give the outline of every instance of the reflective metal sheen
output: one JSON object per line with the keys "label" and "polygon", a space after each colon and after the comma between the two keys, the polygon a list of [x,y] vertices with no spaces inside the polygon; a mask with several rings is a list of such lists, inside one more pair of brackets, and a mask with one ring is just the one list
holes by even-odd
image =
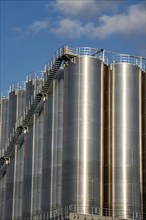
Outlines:
{"label": "reflective metal sheen", "polygon": [[[41,109],[40,113],[36,113],[34,114],[33,123],[33,136],[32,155],[32,170],[31,197],[31,215],[32,217],[41,213],[41,208],[42,190],[42,173],[43,155],[43,136],[44,118],[44,112],[43,107],[42,110]],[[35,79],[35,84],[34,88],[36,93],[37,93],[39,87],[43,84],[43,80],[41,78],[36,80]]]}
{"label": "reflective metal sheen", "polygon": [[[30,217],[31,213],[30,214],[31,206],[31,193],[32,185],[31,187],[32,179],[32,155],[33,137],[33,128],[31,125],[27,130],[27,132],[25,136],[24,137],[24,166],[23,189],[23,202],[22,200],[23,205],[22,216],[23,218],[27,218]],[[34,82],[32,81],[28,81],[26,84],[26,109],[28,108],[34,95]]]}
{"label": "reflective metal sheen", "polygon": [[[7,169],[6,186],[6,198],[5,215],[5,219],[12,219],[13,203],[13,196],[14,178],[14,161],[13,159],[8,167],[7,165]],[[14,90],[12,91],[10,91],[9,96],[9,115],[8,113],[9,121],[8,126],[9,134],[11,133],[12,135],[12,130],[15,126],[16,118],[16,112],[17,98],[16,91]]]}
{"label": "reflective metal sheen", "polygon": [[[3,152],[4,152],[4,147],[6,143],[8,135],[8,113],[9,109],[8,100],[7,98],[4,98],[0,100],[0,151]],[[4,175],[4,176],[0,181],[0,214],[1,220],[5,220],[5,212],[6,196],[6,175]]]}
{"label": "reflective metal sheen", "polygon": [[51,175],[51,195],[50,199],[51,211],[54,210],[58,209],[62,207],[61,199],[62,191],[62,158],[63,138],[63,94],[64,89],[63,78],[63,70],[59,70],[57,74],[56,80],[53,81],[53,115],[52,122],[52,156]]}
{"label": "reflective metal sheen", "polygon": [[[14,220],[22,217],[22,211],[23,205],[22,207],[23,195],[23,189],[24,165],[24,144],[21,145],[16,145],[15,148],[14,168],[14,179],[13,198],[13,211],[12,216]],[[24,89],[17,89],[16,92],[17,96],[16,113],[16,118],[17,120],[23,115],[25,106],[26,96],[25,98],[26,93]]]}
{"label": "reflective metal sheen", "polygon": [[144,74],[143,72],[142,88],[142,134],[143,134],[142,138],[143,154],[142,152],[143,162],[143,212],[145,213],[144,217],[146,218],[146,71]]}
{"label": "reflective metal sheen", "polygon": [[80,56],[75,59],[74,63],[70,61],[65,68],[64,79],[64,115],[63,146],[63,159],[62,194],[62,207],[72,204],[77,207],[78,212],[85,213],[91,212],[92,207],[100,207],[102,202],[102,172],[101,163],[103,143],[103,123],[102,119],[103,105],[103,85],[102,62],[96,58],[88,56]]}
{"label": "reflective metal sheen", "polygon": [[52,123],[53,99],[53,95],[51,95],[46,97],[46,100],[44,104],[44,120],[43,137],[43,158],[42,182],[42,211],[45,212],[50,211],[50,201],[51,191],[50,193],[51,187],[51,163],[52,139]]}
{"label": "reflective metal sheen", "polygon": [[107,94],[107,104],[108,104],[105,108],[107,118],[105,119],[106,125],[105,149],[108,154],[106,154],[105,162],[107,165],[106,173],[107,171],[107,179],[105,179],[105,195],[106,207],[111,208],[113,212],[113,216],[117,216],[119,214],[117,210],[121,210],[121,216],[124,218],[131,218],[134,212],[141,212],[141,198],[142,194],[141,169],[141,100],[140,102],[141,94],[141,72],[139,67],[126,63],[114,63],[109,69],[107,77],[107,83],[108,87]]}

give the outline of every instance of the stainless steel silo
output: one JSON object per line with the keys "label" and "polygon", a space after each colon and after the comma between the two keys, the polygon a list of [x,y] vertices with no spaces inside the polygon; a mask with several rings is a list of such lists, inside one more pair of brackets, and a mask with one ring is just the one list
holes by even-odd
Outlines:
{"label": "stainless steel silo", "polygon": [[103,79],[104,81],[103,72],[103,65],[101,61],[95,57],[84,55],[86,56],[79,56],[72,62],[68,62],[68,64],[65,68],[64,77],[64,99],[63,144],[63,152],[62,197],[62,206],[64,207],[69,205],[73,205],[77,207],[77,212],[82,213],[89,213],[92,211],[92,207],[102,208],[103,198],[102,192],[103,188],[103,173],[102,169],[103,145],[103,92],[104,88]]}
{"label": "stainless steel silo", "polygon": [[63,137],[63,70],[59,70],[56,77],[56,80],[53,81],[53,102],[52,129],[52,156],[51,175],[51,187],[50,204],[50,208],[51,214],[50,212],[50,217],[53,217],[53,212],[54,210],[58,210],[62,208],[61,200],[62,188],[62,157]]}
{"label": "stainless steel silo", "polygon": [[[14,179],[13,198],[13,216],[12,214],[13,219],[18,219],[22,218],[22,211],[23,205],[22,207],[23,195],[23,189],[24,167],[24,143],[22,142],[23,143],[19,145],[19,144],[15,146],[14,171]],[[17,122],[24,113],[26,97],[25,98],[26,93],[24,88],[20,88],[18,87],[16,91],[17,97],[17,103],[16,116],[16,120]]]}
{"label": "stainless steel silo", "polygon": [[16,116],[16,111],[17,105],[16,107],[17,101],[17,97],[15,88],[13,91],[12,89],[9,93],[9,115],[8,113],[9,117],[9,133],[11,133],[13,128],[15,128]]}
{"label": "stainless steel silo", "polygon": [[42,181],[42,211],[46,213],[47,211],[49,214],[50,208],[50,203],[51,185],[51,159],[52,141],[52,125],[53,103],[53,97],[54,96],[50,95],[46,97],[46,100],[44,104],[44,119],[43,138],[43,162]]}
{"label": "stainless steel silo", "polygon": [[26,83],[26,105],[27,107],[32,98],[34,94],[34,85],[33,80],[28,80]]}
{"label": "stainless steel silo", "polygon": [[107,110],[107,122],[108,124],[106,128],[108,130],[107,135],[105,139],[108,139],[107,148],[108,154],[107,161],[109,175],[107,179],[105,184],[106,188],[106,193],[108,196],[108,207],[112,208],[113,216],[119,216],[119,214],[121,218],[131,218],[135,215],[139,217],[141,210],[142,202],[142,190],[141,173],[142,169],[141,164],[141,152],[142,148],[141,143],[142,143],[141,138],[141,87],[141,71],[139,67],[135,65],[128,63],[122,63],[118,62],[109,67],[109,84],[108,82],[109,89],[109,98]]}
{"label": "stainless steel silo", "polygon": [[[6,183],[6,198],[5,215],[5,219],[12,219],[13,200],[13,196],[14,178],[14,160],[12,159],[10,164],[7,167],[6,176],[7,174]],[[9,109],[8,113],[9,121],[8,130],[10,135],[10,132],[13,137],[13,133],[12,130],[15,129],[16,115],[16,108],[17,98],[15,89],[12,89],[9,93]]]}
{"label": "stainless steel silo", "polygon": [[145,219],[146,217],[146,72],[143,72],[142,89],[142,142],[143,150],[142,154],[143,160],[143,210],[144,214],[143,219]]}
{"label": "stainless steel silo", "polygon": [[[0,143],[1,157],[2,157],[4,153],[4,149],[8,136],[8,117],[9,105],[8,98],[4,97],[2,97],[0,101],[0,107],[1,105],[0,112]],[[2,220],[5,220],[5,213],[6,197],[6,175],[4,175],[2,179],[0,181],[0,215]]]}
{"label": "stainless steel silo", "polygon": [[8,119],[9,119],[8,116],[8,110],[9,112],[8,103],[8,98],[1,98],[1,108],[0,117],[1,121],[0,126],[0,142],[1,150],[2,150],[6,143],[8,136],[8,122],[9,124]]}
{"label": "stainless steel silo", "polygon": [[6,175],[4,175],[2,179],[0,181],[0,214],[1,220],[5,220],[5,211],[6,197]]}
{"label": "stainless steel silo", "polygon": [[[31,203],[31,194],[32,184],[31,186],[32,180],[32,155],[33,137],[33,128],[31,123],[31,126],[27,128],[27,131],[24,137],[24,168],[23,187],[23,198],[22,205],[23,203],[22,217],[24,218],[28,218],[30,217]],[[34,80],[30,80],[26,82],[26,102],[25,100],[26,106],[26,113],[27,115],[27,110],[31,103],[31,100],[33,100],[34,94]]]}
{"label": "stainless steel silo", "polygon": [[[34,114],[33,123],[33,137],[32,156],[32,181],[31,186],[32,184],[31,195],[31,215],[32,217],[37,215],[39,216],[41,212],[41,208],[42,188],[42,173],[43,153],[43,131],[44,121],[43,98],[42,99],[40,102],[41,106],[40,105],[39,111]],[[36,94],[37,94],[38,88],[41,85],[43,85],[43,79],[40,78],[35,80],[35,84],[34,89]]]}

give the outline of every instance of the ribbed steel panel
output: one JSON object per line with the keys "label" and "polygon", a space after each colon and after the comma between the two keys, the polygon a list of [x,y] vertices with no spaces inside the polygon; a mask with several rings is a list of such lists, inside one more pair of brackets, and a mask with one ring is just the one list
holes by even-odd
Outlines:
{"label": "ribbed steel panel", "polygon": [[142,152],[143,162],[143,212],[145,213],[144,217],[146,218],[146,71],[144,74],[143,72],[142,88],[142,134],[143,134],[142,138],[143,154]]}
{"label": "ribbed steel panel", "polygon": [[[14,160],[11,160],[11,162],[9,166],[7,166],[6,176],[7,174],[6,181],[6,198],[5,215],[5,219],[12,219],[13,200],[13,196],[14,178]],[[8,127],[9,133],[12,133],[12,129],[16,128],[15,127],[16,117],[16,109],[17,97],[15,91],[16,90],[9,92],[9,125]]]}
{"label": "ribbed steel panel", "polygon": [[114,63],[112,69],[110,73],[107,85],[111,87],[107,90],[108,94],[108,106],[104,107],[107,111],[106,128],[108,130],[106,134],[105,140],[108,140],[105,144],[106,148],[105,148],[108,153],[106,158],[107,162],[106,163],[109,168],[107,168],[107,172],[109,172],[109,176],[105,180],[105,196],[106,194],[105,200],[109,203],[107,208],[112,208],[113,216],[119,215],[119,209],[120,211],[121,217],[128,218],[132,217],[133,212],[141,212],[141,192],[142,188],[141,183],[141,126],[141,72],[139,67],[126,63]]}
{"label": "ribbed steel panel", "polygon": [[64,116],[63,157],[63,169],[62,192],[62,206],[64,207],[72,204],[77,206],[77,212],[88,213],[92,211],[92,207],[102,207],[102,169],[101,162],[102,164],[103,134],[103,78],[102,65],[101,61],[96,58],[87,56],[76,57],[75,63],[69,62],[65,68],[64,79]]}
{"label": "ribbed steel panel", "polygon": [[51,195],[50,199],[51,211],[54,210],[58,209],[62,207],[61,201],[62,187],[61,189],[62,183],[62,156],[63,136],[63,70],[59,70],[58,73],[59,78],[53,82],[53,113],[52,118],[53,116],[52,127],[52,153],[51,182]]}
{"label": "ribbed steel panel", "polygon": [[[22,207],[23,195],[23,189],[24,167],[24,144],[21,145],[17,145],[15,146],[14,171],[14,179],[13,198],[13,219],[17,219],[22,218],[22,211],[23,205]],[[25,98],[26,93],[25,90],[21,89],[19,89],[16,91],[17,97],[17,103],[16,118],[19,119],[24,113],[26,99]]]}

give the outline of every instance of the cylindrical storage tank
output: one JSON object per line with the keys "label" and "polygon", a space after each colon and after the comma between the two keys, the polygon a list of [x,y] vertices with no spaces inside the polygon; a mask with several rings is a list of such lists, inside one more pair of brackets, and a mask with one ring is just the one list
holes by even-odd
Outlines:
{"label": "cylindrical storage tank", "polygon": [[6,176],[5,174],[1,180],[0,178],[0,214],[1,220],[5,220],[5,211],[6,197]]}
{"label": "cylindrical storage tank", "polygon": [[[12,159],[10,163],[7,167],[6,174],[6,198],[5,215],[5,219],[12,219],[13,201],[13,195],[14,177],[14,159]],[[10,135],[10,132],[13,137],[13,133],[12,130],[15,129],[16,115],[16,107],[17,99],[16,92],[15,90],[11,90],[9,94],[9,123],[8,127],[9,133]]]}
{"label": "cylindrical storage tank", "polygon": [[[24,175],[23,171],[24,167],[24,145],[22,141],[22,144],[19,144],[15,146],[15,155],[14,162],[15,160],[14,169],[14,187],[13,192],[14,190],[13,197],[13,218],[14,220],[22,218],[22,211],[23,205],[22,207],[23,195],[23,181]],[[25,96],[26,94],[25,89],[18,88],[16,91],[17,97],[17,103],[16,120],[17,120],[24,114],[25,106],[25,100],[26,102]]]}
{"label": "cylindrical storage tank", "polygon": [[[32,155],[33,137],[33,128],[32,123],[28,129],[27,127],[27,132],[24,137],[24,168],[23,187],[23,198],[22,205],[23,203],[22,217],[24,218],[28,218],[30,217],[31,207],[31,194],[32,184],[31,186],[32,180]],[[26,108],[31,105],[31,100],[33,100],[34,94],[34,81],[32,80],[26,82],[26,99],[25,104],[26,102]]]}
{"label": "cylindrical storage tank", "polygon": [[20,118],[24,113],[25,108],[26,104],[26,93],[25,88],[21,89],[22,88],[18,88],[16,91],[17,97],[17,107],[16,116],[16,120]]}
{"label": "cylindrical storage tank", "polygon": [[16,117],[16,113],[17,105],[16,107],[17,103],[17,97],[16,92],[17,91],[13,90],[9,92],[9,133],[12,133],[12,129],[15,128]]}
{"label": "cylindrical storage tank", "polygon": [[9,106],[8,102],[8,98],[1,98],[1,104],[0,119],[1,120],[0,127],[0,146],[1,150],[3,149],[6,143],[8,136],[8,126],[9,122],[8,111],[9,111],[8,104]]}
{"label": "cylindrical storage tank", "polygon": [[141,156],[142,144],[141,137],[142,139],[141,130],[141,86],[141,71],[139,67],[135,65],[127,63],[114,63],[111,67],[112,71],[110,73],[110,99],[108,111],[109,109],[111,111],[108,118],[110,125],[107,126],[107,129],[110,129],[108,139],[109,137],[108,150],[110,155],[108,159],[111,170],[109,171],[111,175],[108,179],[107,184],[107,189],[106,194],[110,195],[109,207],[112,207],[113,216],[119,216],[119,214],[121,218],[132,218],[139,215],[141,211],[141,198],[142,194],[141,175],[142,168],[141,165]]}
{"label": "cylindrical storage tank", "polygon": [[103,63],[97,58],[85,55],[86,56],[79,56],[72,62],[68,62],[68,64],[65,68],[64,77],[64,105],[63,138],[63,157],[62,180],[62,207],[72,205],[77,208],[77,212],[82,213],[91,213],[93,207],[102,208],[103,198],[102,192],[103,182],[102,164],[103,150],[103,79]]}
{"label": "cylindrical storage tank", "polygon": [[143,219],[146,219],[146,72],[143,73],[142,88],[142,135],[143,133],[142,137],[142,141],[143,151],[142,155],[143,159],[143,210],[144,214]]}
{"label": "cylindrical storage tank", "polygon": [[[8,118],[8,114],[9,108],[8,98],[6,98],[2,97],[0,101],[1,102],[0,105],[1,106],[0,111],[0,147],[1,157],[4,156],[4,152],[5,150],[4,148],[6,144],[8,136],[8,125],[9,123]],[[2,179],[0,179],[0,215],[2,220],[5,220],[5,213],[6,195],[6,174],[5,176],[3,172],[3,176],[4,175]]]}
{"label": "cylindrical storage tank", "polygon": [[60,215],[59,211],[62,207],[61,199],[62,189],[62,157],[63,137],[63,87],[63,70],[59,70],[56,77],[56,80],[53,81],[53,102],[52,129],[52,159],[51,178],[51,189],[50,206],[51,204],[50,213],[50,217],[53,217],[54,210],[58,210],[58,213],[55,214]]}
{"label": "cylindrical storage tank", "polygon": [[[44,104],[43,97],[42,98],[42,99],[38,105],[39,105],[38,112],[37,111],[34,115],[33,122],[33,137],[32,156],[32,181],[31,186],[32,184],[31,195],[31,216],[37,216],[35,220],[39,219],[41,212],[41,208],[42,188],[42,173],[43,153],[43,135],[44,117],[43,102]],[[34,91],[37,95],[38,88],[42,83],[43,85],[43,79],[39,78],[41,79],[36,79],[34,83]]]}
{"label": "cylindrical storage tank", "polygon": [[44,215],[49,218],[50,207],[51,181],[51,159],[52,141],[52,123],[53,105],[53,95],[49,95],[48,97],[47,95],[44,105],[44,119],[43,138],[43,161],[42,180],[42,212],[47,213]]}
{"label": "cylindrical storage tank", "polygon": [[26,105],[27,107],[29,103],[34,95],[34,87],[33,80],[30,80],[26,82]]}

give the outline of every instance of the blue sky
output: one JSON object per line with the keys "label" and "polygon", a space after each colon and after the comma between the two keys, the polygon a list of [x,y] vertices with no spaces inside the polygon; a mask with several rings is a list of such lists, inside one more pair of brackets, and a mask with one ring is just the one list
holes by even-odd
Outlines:
{"label": "blue sky", "polygon": [[58,0],[54,1],[28,0],[21,0],[17,1],[13,0],[0,0],[0,53],[0,90],[3,92],[8,91],[10,84],[17,81],[25,81],[26,76],[29,72],[43,70],[46,63],[48,63],[56,49],[65,44],[69,44],[70,47],[83,46],[87,46],[95,48],[103,48],[108,50],[136,55],[146,56],[146,1],[144,0]]}

